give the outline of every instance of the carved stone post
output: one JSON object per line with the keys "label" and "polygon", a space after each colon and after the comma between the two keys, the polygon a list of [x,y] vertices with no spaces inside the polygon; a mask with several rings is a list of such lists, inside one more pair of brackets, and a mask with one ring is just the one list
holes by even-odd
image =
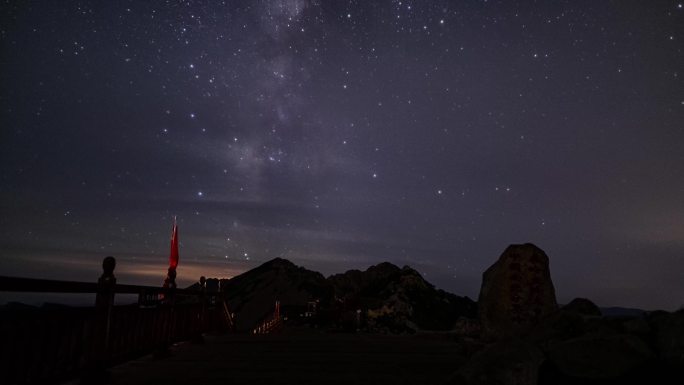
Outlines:
{"label": "carved stone post", "polygon": [[201,321],[200,328],[202,333],[206,331],[206,310],[207,306],[206,289],[206,278],[202,275],[199,280],[201,293],[200,299],[201,303],[201,314],[200,312]]}
{"label": "carved stone post", "polygon": [[203,276],[201,276],[199,281],[201,293],[199,297],[200,304],[198,316],[199,320],[198,330],[196,330],[195,336],[192,341],[194,343],[198,343],[200,344],[204,342],[203,335],[207,328],[206,325],[206,278]]}
{"label": "carved stone post", "polygon": [[164,288],[168,288],[175,289],[177,286],[175,281],[177,274],[176,269],[173,267],[169,267],[168,272],[163,285]]}
{"label": "carved stone post", "polygon": [[167,275],[162,288],[168,289],[164,294],[164,298],[162,302],[162,306],[159,308],[162,313],[162,321],[163,335],[158,347],[154,354],[158,358],[162,358],[169,357],[171,354],[170,347],[174,338],[175,326],[175,310],[176,290],[177,286],[175,281],[177,273],[175,268],[169,267]]}
{"label": "carved stone post", "polygon": [[113,306],[114,302],[116,279],[113,273],[116,265],[115,257],[109,256],[103,259],[102,265],[103,269],[103,273],[98,280],[98,290],[96,295],[94,320],[93,351],[81,381],[82,384],[101,384],[108,382],[108,374],[107,370],[109,355],[109,347]]}
{"label": "carved stone post", "polygon": [[103,274],[98,280],[98,292],[96,298],[96,311],[102,314],[105,323],[103,341],[103,345],[106,352],[108,349],[111,324],[111,315],[114,302],[116,279],[113,273],[116,265],[115,257],[109,256],[103,260]]}

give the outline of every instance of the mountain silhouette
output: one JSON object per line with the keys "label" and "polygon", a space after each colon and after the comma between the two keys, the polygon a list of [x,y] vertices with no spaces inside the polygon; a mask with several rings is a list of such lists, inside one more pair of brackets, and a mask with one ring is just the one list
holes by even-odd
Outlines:
{"label": "mountain silhouette", "polygon": [[[387,262],[372,266],[364,271],[352,270],[326,278],[320,273],[300,267],[286,259],[276,258],[229,280],[221,280],[221,286],[231,311],[236,313],[236,329],[240,331],[250,330],[273,311],[275,300],[279,301],[286,314],[295,317],[306,311],[308,305],[315,303],[319,316],[318,321],[326,326],[350,327],[357,328],[362,327],[377,331],[408,332],[419,330],[451,330],[459,317],[475,318],[477,309],[475,302],[466,297],[462,297],[437,289],[423,278],[419,272],[407,266],[402,268]],[[357,314],[363,314],[362,320]]]}
{"label": "mountain silhouette", "polygon": [[229,280],[222,280],[222,289],[231,310],[237,314],[236,321],[236,329],[241,331],[250,330],[262,319],[273,311],[275,300],[280,301],[282,307],[306,306],[308,302],[317,300],[325,304],[329,303],[333,297],[333,287],[322,274],[297,266],[288,260],[280,258],[276,258]]}

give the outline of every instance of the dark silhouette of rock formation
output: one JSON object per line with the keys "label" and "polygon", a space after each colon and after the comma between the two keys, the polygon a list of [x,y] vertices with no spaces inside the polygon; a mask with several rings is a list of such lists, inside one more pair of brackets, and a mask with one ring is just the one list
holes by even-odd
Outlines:
{"label": "dark silhouette of rock formation", "polygon": [[684,308],[676,312],[671,313],[660,311],[649,314],[646,318],[648,325],[648,333],[647,338],[651,337],[655,348],[658,353],[660,359],[669,365],[681,368],[682,379],[684,376]]}
{"label": "dark silhouette of rock formation", "polygon": [[460,317],[474,318],[476,313],[476,303],[467,297],[462,297],[437,289],[423,278],[421,274],[408,266],[400,268],[390,263],[385,262],[370,267],[365,271],[353,270],[329,277],[329,281],[333,284],[337,298],[346,303],[363,311],[369,328],[396,331],[437,330],[452,330]]}
{"label": "dark silhouette of rock formation", "polygon": [[[231,310],[236,313],[236,330],[247,331],[272,311],[275,300],[279,300],[283,309],[300,309],[303,313],[310,302],[316,302],[318,318],[312,320],[321,326],[401,333],[422,330],[452,330],[460,317],[474,318],[477,314],[475,301],[437,289],[423,278],[421,274],[407,266],[400,268],[388,262],[369,267],[366,271],[352,270],[326,278],[319,273],[297,266],[285,259],[277,258],[229,280],[222,280],[221,285]],[[215,281],[208,278],[207,283]]]}

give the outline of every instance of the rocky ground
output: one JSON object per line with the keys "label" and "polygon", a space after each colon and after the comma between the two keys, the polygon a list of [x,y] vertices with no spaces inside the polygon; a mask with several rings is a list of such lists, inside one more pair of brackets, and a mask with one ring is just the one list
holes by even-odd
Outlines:
{"label": "rocky ground", "polygon": [[608,319],[589,313],[583,313],[571,308],[563,308],[540,321],[532,328],[519,334],[495,339],[477,337],[466,339],[473,354],[468,356],[466,364],[457,370],[451,384],[615,384],[682,384],[684,379],[684,310],[676,313],[657,312],[638,318],[620,318]]}

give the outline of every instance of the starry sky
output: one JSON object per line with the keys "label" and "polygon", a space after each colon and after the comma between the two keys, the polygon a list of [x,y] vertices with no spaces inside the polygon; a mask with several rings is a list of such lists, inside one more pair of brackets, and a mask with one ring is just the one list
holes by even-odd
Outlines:
{"label": "starry sky", "polygon": [[600,304],[672,310],[684,305],[684,17],[682,1],[417,1],[259,0],[243,1],[3,1],[0,8],[0,275],[95,281],[104,255],[116,256],[118,282],[160,285],[165,275],[173,216],[178,217],[181,252],[178,283],[190,284],[200,276],[230,277],[278,256],[327,275],[386,261],[414,267],[439,288],[477,298],[482,273],[510,243],[533,242],[546,251],[560,303],[582,295]]}

